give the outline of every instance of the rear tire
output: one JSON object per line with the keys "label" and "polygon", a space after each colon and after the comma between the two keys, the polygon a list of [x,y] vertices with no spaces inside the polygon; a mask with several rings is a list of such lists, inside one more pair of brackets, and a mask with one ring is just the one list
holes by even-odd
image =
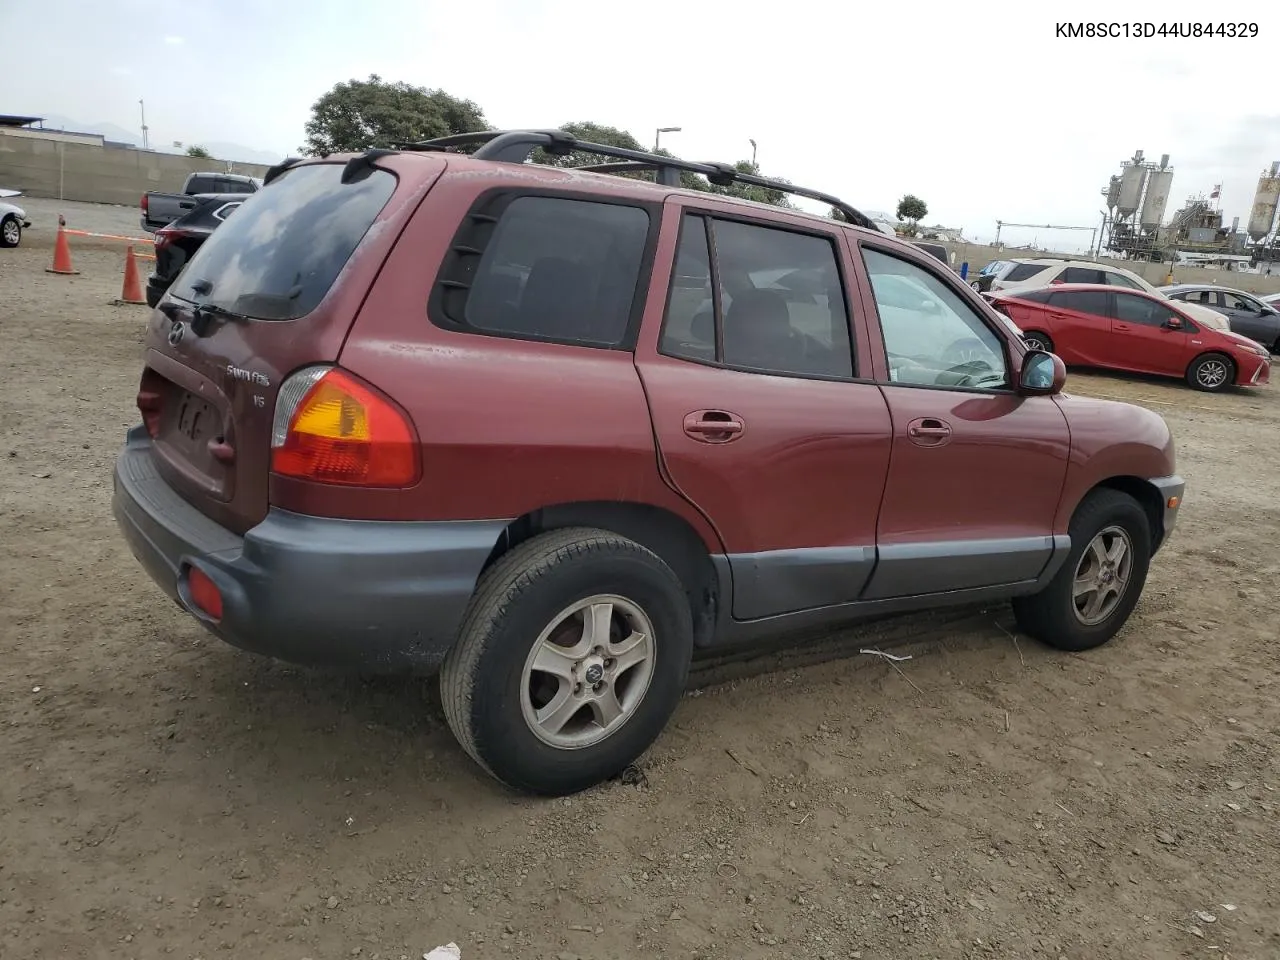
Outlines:
{"label": "rear tire", "polygon": [[516,789],[554,796],[576,793],[621,773],[648,748],[664,728],[684,691],[693,649],[692,616],[683,586],[671,568],[652,551],[622,536],[598,529],[572,528],[543,533],[515,547],[482,576],[465,615],[459,638],[443,664],[440,681],[445,717],[463,749],[492,776]]}
{"label": "rear tire", "polygon": [[21,239],[22,227],[16,216],[10,215],[0,221],[0,247],[7,248],[13,248],[19,246]]}
{"label": "rear tire", "polygon": [[[1124,626],[1141,595],[1149,569],[1152,542],[1149,518],[1139,503],[1128,495],[1111,489],[1100,489],[1090,493],[1078,507],[1068,527],[1072,546],[1058,573],[1039,594],[1013,599],[1013,610],[1020,630],[1054,648],[1075,652],[1092,649],[1109,641]],[[1123,580],[1117,595],[1113,588]]]}
{"label": "rear tire", "polygon": [[1235,366],[1232,360],[1224,354],[1216,353],[1208,353],[1195,358],[1187,369],[1186,380],[1192,388],[1206,392],[1218,392],[1233,384],[1235,377]]}
{"label": "rear tire", "polygon": [[1023,341],[1029,349],[1037,349],[1052,353],[1054,349],[1054,345],[1052,340],[1047,334],[1037,331],[1029,331],[1023,333]]}

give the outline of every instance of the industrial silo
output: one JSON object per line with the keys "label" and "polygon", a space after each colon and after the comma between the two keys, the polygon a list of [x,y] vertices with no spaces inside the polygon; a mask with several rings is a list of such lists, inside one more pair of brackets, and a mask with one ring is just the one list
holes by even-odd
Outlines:
{"label": "industrial silo", "polygon": [[1121,182],[1121,178],[1117,175],[1111,175],[1107,189],[1103,192],[1106,198],[1106,206],[1109,211],[1114,211],[1119,200]]}
{"label": "industrial silo", "polygon": [[1251,240],[1258,242],[1270,233],[1276,216],[1277,204],[1280,199],[1280,164],[1273,164],[1270,174],[1265,173],[1260,177],[1248,225],[1248,234]]}
{"label": "industrial silo", "polygon": [[1149,169],[1139,162],[1125,161],[1122,165],[1122,172],[1119,193],[1116,206],[1117,218],[1126,220],[1138,210],[1142,195],[1143,186]]}
{"label": "industrial silo", "polygon": [[1139,222],[1144,230],[1156,230],[1162,222],[1168,200],[1173,174],[1172,168],[1163,168],[1151,171],[1147,179],[1146,193],[1142,204]]}

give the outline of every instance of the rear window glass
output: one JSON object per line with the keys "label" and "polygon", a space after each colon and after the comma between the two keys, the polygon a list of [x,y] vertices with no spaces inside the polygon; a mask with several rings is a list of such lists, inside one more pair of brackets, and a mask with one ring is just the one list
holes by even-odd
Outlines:
{"label": "rear window glass", "polygon": [[342,164],[301,165],[285,171],[267,187],[255,193],[205,241],[171,289],[172,295],[189,301],[214,305],[258,319],[279,320],[295,319],[312,311],[323,299],[395,189],[396,179],[390,172],[374,169],[361,179],[341,184]]}
{"label": "rear window glass", "polygon": [[501,215],[492,239],[483,252],[465,308],[465,325],[486,332],[596,346],[616,346],[624,339],[633,307],[650,227],[649,214],[641,207],[545,196],[523,196],[512,201]]}
{"label": "rear window glass", "polygon": [[1016,282],[1029,279],[1048,269],[1046,265],[1036,264],[1015,264],[1006,274],[1001,277],[1001,280],[1006,281]]}

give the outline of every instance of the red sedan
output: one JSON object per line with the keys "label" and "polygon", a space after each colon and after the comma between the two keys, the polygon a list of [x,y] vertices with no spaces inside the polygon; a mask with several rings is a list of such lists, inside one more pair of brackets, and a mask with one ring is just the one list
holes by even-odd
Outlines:
{"label": "red sedan", "polygon": [[1094,284],[1063,284],[1045,288],[984,294],[994,308],[1009,317],[1022,331],[1027,345],[1056,353],[1067,364],[1184,378],[1193,388],[1216,392],[1229,385],[1251,386],[1269,383],[1270,358],[1266,348],[1245,337],[1204,327],[1180,309],[1175,302],[1141,291]]}

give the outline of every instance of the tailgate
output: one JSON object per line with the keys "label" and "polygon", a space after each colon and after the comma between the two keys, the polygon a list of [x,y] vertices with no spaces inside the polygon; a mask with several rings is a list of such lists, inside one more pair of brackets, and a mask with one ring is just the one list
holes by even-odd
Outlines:
{"label": "tailgate", "polygon": [[267,514],[271,429],[280,382],[299,367],[335,361],[360,305],[403,226],[445,165],[438,156],[388,156],[343,183],[343,162],[304,163],[291,168],[254,194],[203,243],[152,315],[145,341],[145,367],[138,397],[160,472],[177,492],[223,526],[242,534]]}
{"label": "tailgate", "polygon": [[146,202],[143,217],[143,224],[149,228],[157,228],[165,226],[194,209],[199,201],[198,197],[179,194],[148,193],[144,195]]}

